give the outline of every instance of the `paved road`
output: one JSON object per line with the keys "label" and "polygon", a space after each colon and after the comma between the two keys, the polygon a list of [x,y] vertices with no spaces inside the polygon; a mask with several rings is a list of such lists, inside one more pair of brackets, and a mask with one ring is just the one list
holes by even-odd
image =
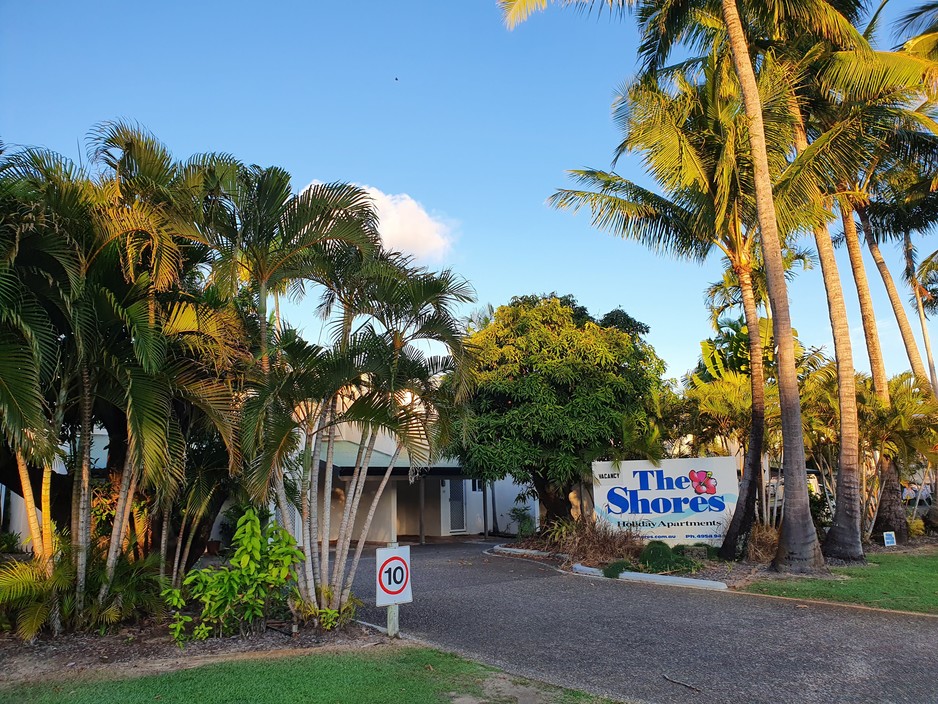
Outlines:
{"label": "paved road", "polygon": [[[483,554],[487,546],[479,543],[413,546],[412,555],[414,604],[401,606],[400,619],[403,634],[518,674],[627,701],[663,703],[840,703],[905,702],[927,704],[938,702],[938,619],[772,599],[734,593],[647,586],[564,574],[540,563]],[[372,603],[361,611],[363,621],[385,623],[384,610],[374,609],[374,567],[373,560],[361,566],[356,592]],[[667,681],[666,677],[697,687],[698,691]]]}

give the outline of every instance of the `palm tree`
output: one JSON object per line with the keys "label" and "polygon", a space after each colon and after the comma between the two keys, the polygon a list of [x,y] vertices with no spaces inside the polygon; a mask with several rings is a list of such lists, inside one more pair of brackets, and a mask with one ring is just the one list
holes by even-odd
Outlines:
{"label": "palm tree", "polygon": [[[639,20],[641,40],[640,49],[646,75],[655,75],[676,44],[685,41],[692,45],[706,41],[714,34],[712,20],[719,20],[732,57],[747,117],[755,203],[779,357],[779,385],[784,446],[784,469],[787,480],[786,519],[783,524],[775,564],[779,569],[812,570],[820,566],[822,559],[809,510],[806,478],[804,474],[804,448],[792,331],[766,135],[762,101],[749,48],[750,44],[736,0],[723,0],[718,4],[707,0],[663,5],[649,0],[605,0],[602,4],[619,11],[634,6]],[[833,4],[822,0],[806,0],[795,3],[780,0],[776,2],[747,3],[743,8],[752,15],[747,25],[752,29],[773,25],[773,19],[783,14],[792,25],[825,37],[839,45],[862,46],[866,43]],[[501,4],[510,27],[519,22],[533,12],[546,6],[546,0],[503,0]],[[700,23],[705,16],[709,23]]]}

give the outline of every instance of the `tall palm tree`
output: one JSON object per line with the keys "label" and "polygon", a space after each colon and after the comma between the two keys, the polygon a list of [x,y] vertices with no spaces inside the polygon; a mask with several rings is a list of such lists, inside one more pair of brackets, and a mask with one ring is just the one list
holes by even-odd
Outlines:
{"label": "tall palm tree", "polygon": [[[792,331],[766,135],[762,100],[749,47],[752,38],[748,36],[736,0],[703,0],[663,4],[647,0],[606,0],[590,4],[603,5],[619,11],[635,6],[640,30],[640,51],[646,74],[655,74],[677,44],[707,41],[713,34],[713,20],[719,21],[732,57],[747,118],[755,202],[779,359],[778,382],[781,406],[786,484],[786,509],[775,566],[782,569],[814,570],[823,562],[809,511],[801,415]],[[746,25],[751,29],[772,25],[772,19],[783,15],[793,25],[826,37],[840,45],[863,46],[865,41],[833,4],[822,0],[747,3],[742,7],[752,16]],[[546,6],[546,0],[503,0],[501,4],[510,27],[533,12]]]}

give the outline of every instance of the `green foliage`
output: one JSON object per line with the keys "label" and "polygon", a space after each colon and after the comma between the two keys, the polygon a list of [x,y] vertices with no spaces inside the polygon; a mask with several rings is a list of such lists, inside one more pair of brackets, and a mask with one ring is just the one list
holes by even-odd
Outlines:
{"label": "green foliage", "polygon": [[634,564],[628,560],[616,560],[603,568],[602,572],[605,577],[613,579],[617,579],[622,572],[634,569]]}
{"label": "green foliage", "polygon": [[560,518],[552,521],[542,529],[541,534],[543,538],[553,545],[561,545],[567,541],[575,532],[577,527],[577,522],[571,518]]}
{"label": "green foliage", "polygon": [[661,541],[650,541],[639,555],[638,561],[646,571],[654,573],[692,572],[697,566],[696,562],[675,552],[665,543]]}
{"label": "green foliage", "polygon": [[477,383],[455,424],[451,450],[473,474],[491,481],[509,476],[523,484],[533,484],[544,505],[547,492],[553,492],[564,500],[569,487],[590,473],[590,461],[604,457],[645,455],[623,445],[623,420],[632,416],[630,428],[649,427],[635,416],[643,416],[652,391],[660,386],[664,365],[645,341],[615,328],[602,328],[588,319],[578,324],[577,311],[556,298],[523,297],[514,299],[512,305],[498,307],[490,324],[467,338],[467,346],[475,351]]}
{"label": "green foliage", "polygon": [[907,519],[909,534],[910,538],[915,538],[923,536],[925,533],[925,527],[923,519],[919,518],[914,518],[910,516]]}
{"label": "green foliage", "polygon": [[515,506],[509,512],[510,520],[516,524],[516,529],[517,537],[522,539],[533,535],[535,530],[535,522],[528,509],[523,506]]}
{"label": "green foliage", "polygon": [[[239,520],[233,540],[233,554],[227,567],[203,569],[191,572],[183,582],[192,600],[200,603],[201,611],[196,621],[182,612],[188,602],[179,589],[168,589],[163,592],[167,605],[175,611],[169,630],[180,647],[188,636],[200,641],[211,636],[219,637],[237,632],[243,635],[261,632],[272,609],[285,604],[295,586],[296,577],[293,567],[302,560],[302,553],[296,549],[294,539],[279,526],[272,524],[262,531],[258,517],[253,509],[248,509]],[[195,625],[190,635],[186,636],[186,627],[194,621]]]}
{"label": "green foliage", "polygon": [[149,616],[162,616],[163,606],[160,598],[159,561],[156,553],[136,560],[126,553],[119,556],[115,569],[110,596],[101,604],[95,598],[105,575],[104,557],[100,549],[92,552],[86,589],[86,611],[79,617],[75,610],[75,570],[70,546],[63,545],[48,564],[37,561],[13,561],[0,565],[0,610],[5,611],[11,623],[15,623],[17,636],[25,640],[32,640],[43,631],[88,630],[103,631],[121,623]]}
{"label": "green foliage", "polygon": [[809,506],[811,515],[816,529],[819,535],[824,535],[833,522],[833,517],[830,506],[825,496],[821,493],[813,491],[809,488]]}
{"label": "green foliage", "polygon": [[23,552],[21,545],[21,536],[19,533],[11,532],[0,533],[0,553],[14,554],[18,554]]}

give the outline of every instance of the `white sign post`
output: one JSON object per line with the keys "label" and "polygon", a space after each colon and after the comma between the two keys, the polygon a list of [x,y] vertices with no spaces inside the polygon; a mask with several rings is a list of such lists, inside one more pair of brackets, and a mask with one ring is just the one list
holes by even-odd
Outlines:
{"label": "white sign post", "polygon": [[398,616],[398,605],[402,603],[409,603],[413,602],[411,587],[410,552],[409,546],[398,547],[396,542],[391,542],[388,548],[379,548],[376,552],[376,606],[388,606],[388,635],[392,637],[397,636],[399,631]]}

